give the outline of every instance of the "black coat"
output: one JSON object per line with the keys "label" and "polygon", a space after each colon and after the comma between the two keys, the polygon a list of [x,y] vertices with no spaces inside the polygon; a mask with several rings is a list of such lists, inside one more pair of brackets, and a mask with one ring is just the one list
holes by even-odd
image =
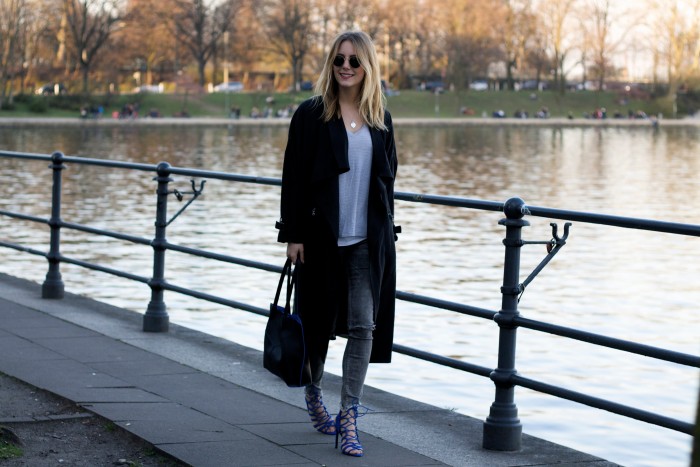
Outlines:
{"label": "black coat", "polygon": [[[332,339],[347,332],[346,285],[338,260],[339,202],[339,174],[349,171],[347,133],[342,119],[336,118],[327,123],[322,120],[323,104],[317,96],[302,103],[292,117],[283,168],[281,207],[278,241],[304,244],[305,262],[300,269],[297,298],[308,344],[313,345],[322,340]],[[395,240],[398,229],[394,225],[394,183],[397,167],[397,160],[391,115],[385,111],[385,121],[388,131],[370,128],[373,150],[373,158],[369,191],[367,233],[370,258],[370,273],[376,327],[374,337],[371,363],[387,363],[391,361],[395,310],[396,260]]]}

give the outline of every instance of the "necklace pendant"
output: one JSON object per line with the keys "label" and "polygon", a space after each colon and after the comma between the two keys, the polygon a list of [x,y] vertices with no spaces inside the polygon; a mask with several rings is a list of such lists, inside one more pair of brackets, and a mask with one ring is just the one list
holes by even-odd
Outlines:
{"label": "necklace pendant", "polygon": [[356,128],[357,125],[355,121],[351,121],[350,125],[352,129]]}

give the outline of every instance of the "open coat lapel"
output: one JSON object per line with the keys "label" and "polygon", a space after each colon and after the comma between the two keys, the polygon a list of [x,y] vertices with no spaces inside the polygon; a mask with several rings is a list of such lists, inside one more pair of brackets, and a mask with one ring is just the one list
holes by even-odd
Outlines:
{"label": "open coat lapel", "polygon": [[387,155],[385,145],[385,138],[386,132],[370,127],[370,131],[372,140],[373,152],[373,171],[374,175],[390,181],[394,181],[395,175],[390,165],[390,162]]}
{"label": "open coat lapel", "polygon": [[328,124],[328,129],[334,158],[338,170],[338,174],[350,171],[348,156],[348,141],[346,129],[342,118],[337,118],[332,120]]}

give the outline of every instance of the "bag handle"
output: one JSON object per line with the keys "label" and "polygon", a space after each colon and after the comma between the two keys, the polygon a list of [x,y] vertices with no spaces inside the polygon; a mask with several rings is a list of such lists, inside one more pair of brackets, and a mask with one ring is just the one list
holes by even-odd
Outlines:
{"label": "bag handle", "polygon": [[291,298],[297,273],[296,268],[292,272],[292,266],[291,259],[288,258],[284,264],[278,284],[274,301],[274,305],[277,307],[285,277],[287,278],[285,310],[285,314],[291,314],[290,306]]}

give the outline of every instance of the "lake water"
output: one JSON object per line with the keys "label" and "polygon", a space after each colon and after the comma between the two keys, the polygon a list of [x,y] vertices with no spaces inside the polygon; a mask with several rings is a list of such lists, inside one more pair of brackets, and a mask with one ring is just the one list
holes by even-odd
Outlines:
{"label": "lake water", "polygon": [[[395,190],[499,201],[518,195],[529,205],[700,224],[700,127],[563,127],[499,125],[421,126],[398,122],[396,130],[400,166]],[[700,239],[574,223],[566,246],[526,289],[519,306],[523,316],[696,355],[700,349]],[[279,178],[286,135],[286,125],[190,126],[150,126],[137,123],[114,126],[42,126],[0,129],[0,149],[47,154],[59,149],[67,155],[150,163],[169,161],[172,165]],[[398,289],[495,310],[500,309],[504,228],[497,224],[503,214],[397,201],[396,220],[403,227],[398,246]],[[518,336],[517,369],[522,375],[693,423],[698,394],[699,371],[522,329]],[[517,387],[516,400],[524,432],[630,466],[687,466],[692,437]],[[279,188],[209,180],[202,195],[168,228],[168,241],[281,265],[285,246],[276,243]],[[152,238],[155,185],[149,174],[70,165],[65,171],[62,219]],[[371,385],[484,420],[495,393],[489,380],[397,355],[391,365],[372,366],[367,381]],[[496,366],[498,329],[495,323],[398,301],[395,342],[489,367]],[[267,308],[276,282],[273,275],[167,252],[169,282]],[[260,349],[265,318],[167,292],[165,300],[172,321]],[[49,217],[50,175],[46,162],[3,160],[1,208]],[[144,276],[151,276],[151,249],[63,229],[62,253]],[[146,286],[67,265],[61,266],[66,289],[143,313],[151,296]],[[48,247],[47,227],[9,219],[1,219],[0,238],[45,251]],[[43,259],[2,248],[0,271],[41,283],[47,266]],[[550,240],[550,219],[531,218],[523,233],[525,240]],[[523,280],[546,254],[543,245],[524,246],[521,263]],[[328,370],[339,374],[343,340],[331,346]],[[172,187],[185,191],[190,187],[187,178],[176,177]],[[410,370],[416,382],[408,386],[403,376]],[[171,198],[170,214],[180,206]]]}

